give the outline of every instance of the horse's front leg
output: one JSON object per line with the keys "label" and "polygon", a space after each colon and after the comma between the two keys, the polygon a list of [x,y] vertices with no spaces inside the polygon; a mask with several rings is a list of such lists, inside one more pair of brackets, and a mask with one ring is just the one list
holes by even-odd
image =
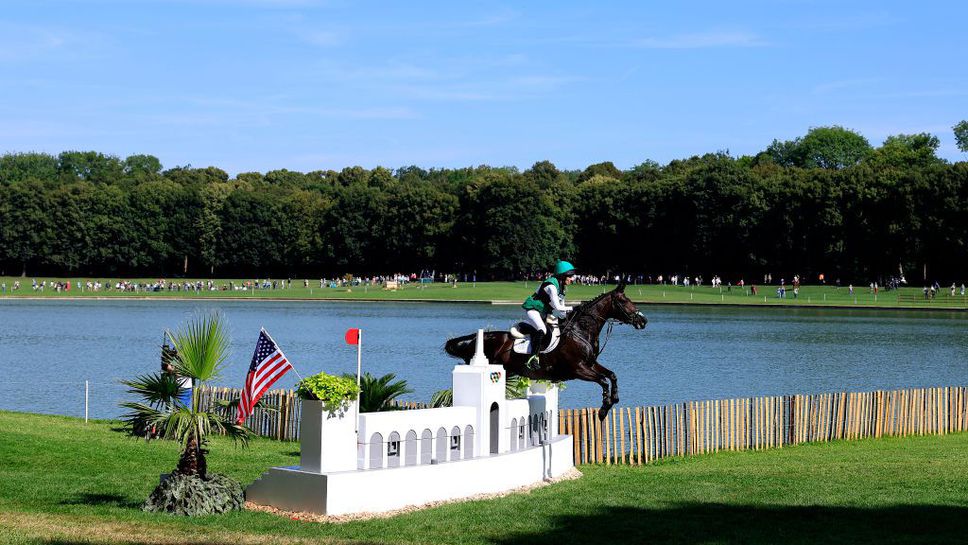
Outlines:
{"label": "horse's front leg", "polygon": [[611,383],[610,401],[612,405],[617,404],[619,400],[617,377],[614,372],[613,372],[596,361],[592,365],[593,370],[598,374],[607,378]]}
{"label": "horse's front leg", "polygon": [[599,419],[604,420],[612,405],[611,397],[609,389],[609,382],[606,376],[595,370],[595,364],[587,365],[579,365],[576,371],[579,379],[591,382],[597,382],[602,388],[602,394],[603,398],[602,406],[599,411]]}

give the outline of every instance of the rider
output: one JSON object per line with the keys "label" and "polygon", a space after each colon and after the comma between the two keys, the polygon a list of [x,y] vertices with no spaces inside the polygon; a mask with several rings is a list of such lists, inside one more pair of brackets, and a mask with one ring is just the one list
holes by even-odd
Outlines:
{"label": "rider", "polygon": [[548,332],[544,321],[550,312],[560,318],[572,310],[571,306],[565,305],[564,300],[567,286],[572,283],[575,273],[575,267],[567,261],[558,261],[555,268],[555,273],[543,282],[524,302],[522,306],[526,311],[527,321],[533,326],[534,331],[531,335],[531,356],[527,363],[528,367],[534,369],[538,367],[540,351],[544,335]]}

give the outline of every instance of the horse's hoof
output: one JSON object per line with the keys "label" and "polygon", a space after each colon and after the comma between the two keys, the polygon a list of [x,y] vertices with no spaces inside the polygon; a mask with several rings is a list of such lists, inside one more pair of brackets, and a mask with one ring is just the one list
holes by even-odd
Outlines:
{"label": "horse's hoof", "polygon": [[611,398],[611,405],[617,405],[619,402],[619,397],[617,396]]}
{"label": "horse's hoof", "polygon": [[600,408],[598,413],[599,419],[600,421],[604,421],[610,409],[603,407],[601,408]]}

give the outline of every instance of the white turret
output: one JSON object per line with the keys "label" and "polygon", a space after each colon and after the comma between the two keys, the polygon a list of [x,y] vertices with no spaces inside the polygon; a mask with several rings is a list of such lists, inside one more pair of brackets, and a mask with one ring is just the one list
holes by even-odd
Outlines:
{"label": "white turret", "polygon": [[508,451],[507,434],[500,433],[504,416],[506,400],[505,395],[506,373],[503,365],[490,365],[483,351],[483,329],[477,331],[475,354],[467,365],[456,365],[453,371],[453,405],[478,408],[475,426],[475,434],[478,439],[474,441],[474,457],[485,456]]}

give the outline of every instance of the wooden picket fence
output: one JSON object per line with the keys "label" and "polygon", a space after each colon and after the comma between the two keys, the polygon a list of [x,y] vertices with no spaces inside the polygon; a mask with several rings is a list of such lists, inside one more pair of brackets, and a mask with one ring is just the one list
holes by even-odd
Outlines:
{"label": "wooden picket fence", "polygon": [[[301,410],[301,403],[294,390],[269,390],[262,397],[260,404],[245,421],[245,425],[254,431],[256,435],[281,440],[293,441],[298,440],[299,425]],[[205,404],[211,399],[229,401],[239,399],[241,390],[237,388],[211,387],[203,387],[199,392]]]}
{"label": "wooden picket fence", "polygon": [[[605,420],[599,420],[597,408],[559,410],[559,433],[573,435],[575,462],[585,464],[644,464],[663,458],[724,451],[757,450],[804,443],[873,437],[940,434],[968,430],[968,387],[960,386],[852,393],[776,396],[690,402],[650,407],[614,408]],[[293,390],[271,390],[262,397],[267,409],[257,408],[245,423],[258,435],[281,440],[296,441],[299,436],[300,402]],[[240,390],[228,388],[205,388],[202,395],[225,400],[238,399]],[[405,409],[428,408],[427,403],[401,402],[397,405]]]}
{"label": "wooden picket fence", "polygon": [[[259,436],[280,440],[295,441],[299,439],[299,424],[301,412],[301,403],[294,390],[280,390],[268,390],[260,400],[260,404],[245,421],[245,425],[254,431]],[[211,399],[229,401],[239,399],[242,390],[235,388],[213,387],[205,386],[200,390],[204,404]],[[419,409],[430,408],[429,404],[411,401],[399,401],[392,404],[402,409]]]}
{"label": "wooden picket fence", "polygon": [[613,409],[604,421],[598,420],[597,408],[561,410],[559,414],[559,432],[575,436],[574,455],[576,463],[621,464],[645,464],[662,458],[724,451],[757,450],[804,443],[872,437],[942,434],[968,429],[968,387],[937,387],[931,388],[866,392],[748,398],[692,402],[660,406]]}

